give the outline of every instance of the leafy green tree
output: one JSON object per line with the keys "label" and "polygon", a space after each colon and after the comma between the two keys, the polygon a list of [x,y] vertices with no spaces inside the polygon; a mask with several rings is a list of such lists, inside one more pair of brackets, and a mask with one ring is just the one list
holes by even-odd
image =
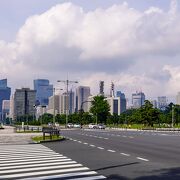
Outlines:
{"label": "leafy green tree", "polygon": [[142,123],[146,125],[154,127],[153,126],[153,124],[158,122],[160,113],[157,109],[154,109],[152,104],[149,102],[151,101],[145,100],[145,104],[140,108],[141,117]]}
{"label": "leafy green tree", "polygon": [[100,123],[106,123],[107,118],[110,114],[110,107],[107,101],[104,96],[95,96],[93,99],[91,108],[90,109],[90,114],[91,112],[94,116],[95,117],[97,118],[97,122]]}

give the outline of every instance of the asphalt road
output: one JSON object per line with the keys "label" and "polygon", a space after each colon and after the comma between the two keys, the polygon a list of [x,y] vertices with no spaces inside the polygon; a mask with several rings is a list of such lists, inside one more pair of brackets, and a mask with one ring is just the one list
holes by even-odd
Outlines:
{"label": "asphalt road", "polygon": [[131,131],[99,130],[90,130],[87,129],[83,130],[63,130],[62,134],[67,137],[67,140],[60,142],[53,143],[49,143],[43,144],[57,152],[69,157],[78,162],[86,166],[102,175],[106,176],[108,179],[112,179],[116,180],[121,179],[134,179],[138,180],[147,179],[151,180],[155,179],[180,179],[180,133],[168,132],[159,132],[137,131]]}

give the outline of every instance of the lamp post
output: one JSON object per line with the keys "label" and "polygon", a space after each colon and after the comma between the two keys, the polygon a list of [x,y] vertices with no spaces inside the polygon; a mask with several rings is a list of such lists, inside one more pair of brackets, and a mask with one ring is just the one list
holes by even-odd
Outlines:
{"label": "lamp post", "polygon": [[68,92],[68,88],[69,84],[76,83],[78,83],[78,81],[71,81],[67,79],[68,80],[59,80],[56,82],[61,82],[65,83],[66,87],[66,123],[65,127],[67,128],[68,120],[69,110],[69,106],[68,99],[69,101],[68,94],[69,96]]}
{"label": "lamp post", "polygon": [[174,126],[174,105],[172,105],[172,129]]}

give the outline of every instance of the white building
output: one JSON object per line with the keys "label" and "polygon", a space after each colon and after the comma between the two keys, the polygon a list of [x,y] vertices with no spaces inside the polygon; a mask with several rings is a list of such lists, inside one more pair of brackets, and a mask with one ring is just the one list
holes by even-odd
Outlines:
{"label": "white building", "polygon": [[46,113],[47,113],[47,106],[44,106],[40,105],[36,107],[36,119],[38,120],[40,116],[41,116]]}
{"label": "white building", "polygon": [[124,103],[120,102],[123,100],[119,97],[107,97],[106,99],[110,106],[110,113],[113,114],[114,114],[114,113],[119,115],[124,111],[124,107],[121,105]]}
{"label": "white building", "polygon": [[9,118],[10,106],[10,100],[3,100],[2,103],[2,121],[5,121],[8,116]]}
{"label": "white building", "polygon": [[132,100],[133,108],[139,108],[143,105],[144,105],[145,98],[145,94],[142,92],[135,92],[137,93],[133,93],[132,96]]}
{"label": "white building", "polygon": [[180,92],[178,92],[178,94],[176,96],[176,104],[180,105]]}
{"label": "white building", "polygon": [[59,113],[59,100],[60,96],[58,95],[54,95],[50,97],[49,98],[49,102],[48,106],[47,113],[54,115],[55,112],[55,115]]}
{"label": "white building", "polygon": [[10,109],[9,116],[13,121],[15,119],[14,106],[14,96],[13,94],[10,98]]}

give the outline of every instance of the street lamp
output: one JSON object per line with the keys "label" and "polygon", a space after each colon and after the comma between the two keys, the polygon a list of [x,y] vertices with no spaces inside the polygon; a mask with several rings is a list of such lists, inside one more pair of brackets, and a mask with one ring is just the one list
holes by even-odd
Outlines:
{"label": "street lamp", "polygon": [[68,80],[57,80],[57,82],[61,82],[65,83],[66,87],[66,98],[67,96],[66,100],[67,98],[66,103],[66,125],[65,125],[67,129],[68,119],[69,112],[69,108],[68,99],[69,101],[68,94],[68,88],[69,84],[76,83],[78,83],[78,81],[71,81],[67,79]]}
{"label": "street lamp", "polygon": [[172,129],[174,126],[174,105],[172,103]]}

